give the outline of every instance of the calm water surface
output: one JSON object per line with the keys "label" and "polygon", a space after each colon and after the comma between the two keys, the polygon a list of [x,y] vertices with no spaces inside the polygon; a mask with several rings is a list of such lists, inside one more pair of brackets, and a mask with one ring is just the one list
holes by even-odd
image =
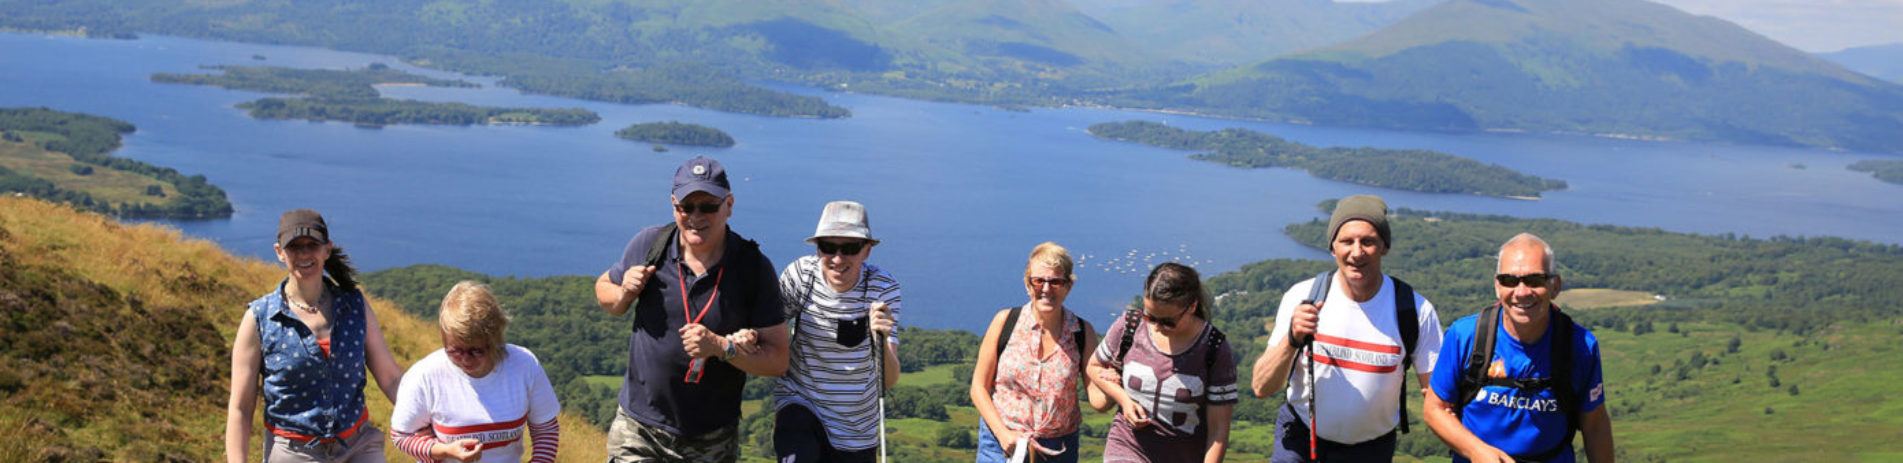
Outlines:
{"label": "calm water surface", "polygon": [[[440,263],[490,274],[532,277],[601,273],[639,228],[669,220],[668,193],[673,168],[694,155],[715,156],[728,166],[736,195],[735,230],[760,242],[778,266],[804,253],[819,210],[830,199],[854,199],[867,204],[880,245],[870,259],[901,278],[907,297],[903,321],[914,326],[982,330],[987,314],[1026,299],[1019,280],[1025,255],[1037,243],[1053,239],[1084,257],[1069,306],[1103,323],[1137,291],[1149,266],[1174,258],[1213,275],[1263,258],[1324,258],[1280,234],[1283,225],[1321,217],[1316,202],[1357,193],[1381,194],[1395,207],[1541,217],[1702,233],[1838,236],[1889,243],[1903,243],[1903,186],[1885,184],[1843,166],[1881,155],[1717,144],[1668,143],[1520,134],[1453,134],[1332,128],[1110,110],[1040,109],[1028,112],[796,89],[851,109],[855,117],[841,120],[786,119],[725,113],[672,105],[621,105],[521,94],[509,89],[384,88],[388,96],[487,105],[581,107],[600,112],[604,122],[584,127],[398,126],[369,130],[348,124],[253,120],[231,106],[264,94],[148,82],[153,72],[201,72],[201,64],[344,68],[379,62],[423,74],[458,77],[401,64],[391,57],[316,49],[150,37],[130,42],[0,33],[0,106],[41,106],[118,118],[138,125],[117,154],[205,176],[228,191],[238,212],[230,219],[167,223],[241,254],[268,258],[277,216],[286,209],[311,206],[327,215],[336,239],[365,271],[422,263]],[[1311,144],[1435,149],[1569,182],[1572,188],[1535,201],[1403,192],[1322,180],[1287,169],[1242,170],[1185,159],[1191,153],[1095,140],[1082,130],[1092,123],[1148,119],[1191,129],[1248,128]],[[734,135],[740,145],[725,149],[677,147],[662,154],[611,133],[630,124],[670,120],[714,126]]]}

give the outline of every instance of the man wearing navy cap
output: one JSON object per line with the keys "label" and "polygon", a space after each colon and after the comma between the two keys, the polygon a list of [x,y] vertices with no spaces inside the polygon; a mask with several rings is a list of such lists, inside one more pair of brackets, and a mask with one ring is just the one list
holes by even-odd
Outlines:
{"label": "man wearing navy cap", "polygon": [[629,243],[620,259],[596,280],[597,300],[610,315],[634,314],[628,360],[616,418],[608,432],[607,445],[611,461],[729,462],[738,461],[741,393],[748,375],[781,376],[787,365],[788,338],[774,266],[753,241],[742,238],[726,226],[735,204],[723,165],[712,159],[697,156],[677,168],[670,197],[674,222],[642,229]]}

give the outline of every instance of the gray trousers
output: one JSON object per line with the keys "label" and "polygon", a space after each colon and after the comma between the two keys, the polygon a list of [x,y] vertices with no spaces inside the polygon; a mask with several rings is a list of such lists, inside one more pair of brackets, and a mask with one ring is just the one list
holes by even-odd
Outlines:
{"label": "gray trousers", "polygon": [[366,422],[356,433],[341,442],[333,441],[312,445],[292,439],[282,437],[268,432],[264,433],[263,461],[267,463],[303,463],[312,462],[335,463],[381,463],[385,461],[383,452],[386,435],[372,424]]}

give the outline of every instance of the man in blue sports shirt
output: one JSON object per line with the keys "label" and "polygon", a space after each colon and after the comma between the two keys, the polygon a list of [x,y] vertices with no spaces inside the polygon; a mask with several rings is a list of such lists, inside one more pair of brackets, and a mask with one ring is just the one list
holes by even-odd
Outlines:
{"label": "man in blue sports shirt", "polygon": [[1425,396],[1424,418],[1429,427],[1454,450],[1454,462],[1574,462],[1573,433],[1577,429],[1585,439],[1586,458],[1593,463],[1612,463],[1614,447],[1609,415],[1606,410],[1598,342],[1590,332],[1574,323],[1552,301],[1562,288],[1551,247],[1537,236],[1523,233],[1507,241],[1500,250],[1495,286],[1498,302],[1478,313],[1456,320],[1446,331],[1441,353],[1442,367],[1434,369],[1430,383],[1433,392]]}

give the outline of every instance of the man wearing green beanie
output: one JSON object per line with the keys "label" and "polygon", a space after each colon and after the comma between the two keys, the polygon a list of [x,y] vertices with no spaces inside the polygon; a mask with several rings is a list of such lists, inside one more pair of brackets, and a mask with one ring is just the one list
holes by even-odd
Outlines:
{"label": "man wearing green beanie", "polygon": [[1381,262],[1393,243],[1385,201],[1374,195],[1356,195],[1339,200],[1329,222],[1329,249],[1337,268],[1294,285],[1284,294],[1267,347],[1254,366],[1253,385],[1257,397],[1266,397],[1286,385],[1287,397],[1276,424],[1277,444],[1271,459],[1275,463],[1327,461],[1392,461],[1397,431],[1407,432],[1404,404],[1408,366],[1413,366],[1421,385],[1427,385],[1440,349],[1442,329],[1433,306],[1405,283],[1382,273]]}

